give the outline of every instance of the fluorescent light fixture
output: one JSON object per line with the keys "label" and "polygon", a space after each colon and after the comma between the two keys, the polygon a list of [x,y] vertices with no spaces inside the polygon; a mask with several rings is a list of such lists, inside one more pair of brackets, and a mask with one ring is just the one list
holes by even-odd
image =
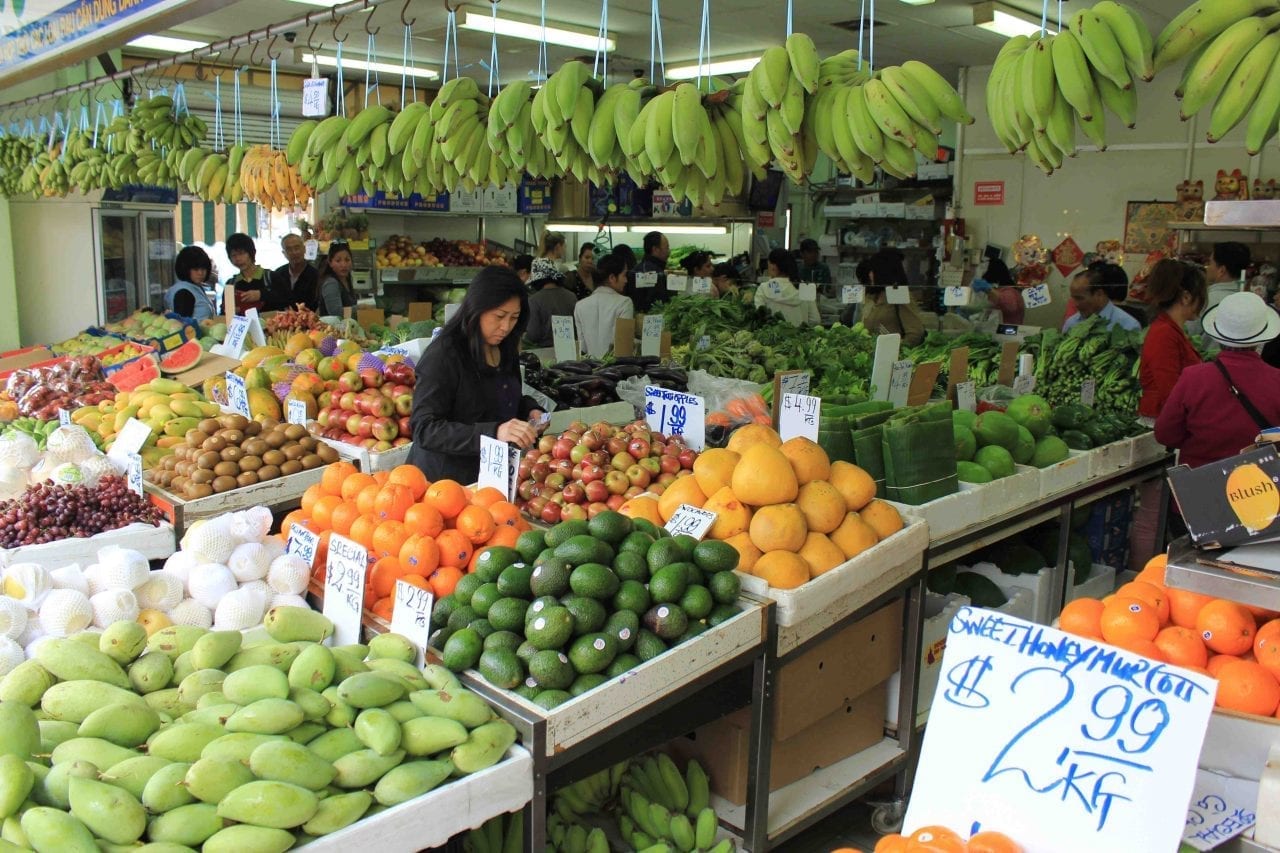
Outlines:
{"label": "fluorescent light fixture", "polygon": [[128,42],[128,46],[144,49],[177,53],[182,53],[206,47],[208,43],[194,40],[166,36],[152,35],[146,35],[134,39]]}
{"label": "fluorescent light fixture", "polygon": [[[1018,36],[1029,36],[1039,33],[1041,29],[1039,18],[1002,5],[995,2],[982,2],[973,6],[973,21],[975,26],[1006,38],[1012,38]],[[1051,34],[1056,33],[1056,28],[1049,27],[1047,31]]]}
{"label": "fluorescent light fixture", "polygon": [[[592,234],[599,233],[602,229],[600,225],[587,223],[547,223],[545,227],[548,231],[567,233],[575,233]],[[602,230],[611,230],[626,231],[626,226],[619,226],[605,225]]]}
{"label": "fluorescent light fixture", "polygon": [[631,225],[629,230],[633,233],[647,233],[651,231],[657,231],[667,234],[695,236],[704,236],[723,235],[727,233],[727,228],[723,226],[699,226],[671,225],[656,223],[652,225]]}
{"label": "fluorescent light fixture", "polygon": [[[377,62],[369,63],[363,60],[351,58],[344,58],[342,64],[343,69],[369,70],[392,75],[406,75],[429,79],[439,78],[439,73],[433,70],[422,68],[405,68],[397,64]],[[301,60],[305,63],[314,63],[321,66],[330,67],[337,67],[337,58],[332,56],[304,53]]]}
{"label": "fluorescent light fixture", "polygon": [[[491,34],[495,32],[500,35],[540,42],[544,40],[544,30],[540,23],[530,23],[499,17],[479,12],[464,10],[462,18],[457,25],[461,28]],[[545,29],[545,39],[547,43],[584,50],[597,51],[601,41],[597,33],[581,32],[548,25]],[[610,37],[604,41],[604,51],[611,52],[616,49],[616,40]]]}
{"label": "fluorescent light fixture", "polygon": [[697,78],[700,73],[707,73],[711,76],[748,73],[759,61],[759,56],[743,58],[713,61],[703,66],[696,64],[684,65],[671,67],[666,70],[666,78],[674,80],[685,80]]}
{"label": "fluorescent light fixture", "polygon": [[931,4],[935,2],[935,0],[901,0],[899,1],[907,5],[917,6],[922,5],[927,5]]}

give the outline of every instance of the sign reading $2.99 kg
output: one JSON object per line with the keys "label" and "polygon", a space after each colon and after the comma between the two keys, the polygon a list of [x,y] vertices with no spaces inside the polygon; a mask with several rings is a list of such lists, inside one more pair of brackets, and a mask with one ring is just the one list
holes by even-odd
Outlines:
{"label": "sign reading $2.99 kg", "polygon": [[333,622],[335,627],[332,642],[335,646],[359,643],[360,637],[368,554],[364,547],[353,541],[337,534],[331,534],[327,557],[323,614]]}

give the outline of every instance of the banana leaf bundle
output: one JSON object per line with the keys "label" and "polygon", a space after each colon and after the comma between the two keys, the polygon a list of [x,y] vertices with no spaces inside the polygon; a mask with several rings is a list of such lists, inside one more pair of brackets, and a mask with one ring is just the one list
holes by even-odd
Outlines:
{"label": "banana leaf bundle", "polygon": [[950,401],[944,401],[902,410],[883,424],[882,432],[882,448],[887,497],[891,500],[910,505],[919,505],[956,492],[959,487],[956,471],[956,460]]}

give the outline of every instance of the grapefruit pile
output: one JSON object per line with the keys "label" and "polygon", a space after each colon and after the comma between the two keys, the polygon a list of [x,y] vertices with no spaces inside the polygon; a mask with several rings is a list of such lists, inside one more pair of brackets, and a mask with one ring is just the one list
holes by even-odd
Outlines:
{"label": "grapefruit pile", "polygon": [[[893,834],[883,837],[874,848],[874,853],[1023,853],[1024,848],[1005,834],[994,831],[983,831],[972,836],[967,842],[957,833],[945,827],[937,826],[925,826],[908,835]],[[840,848],[832,853],[862,853],[852,848]]]}
{"label": "grapefruit pile", "polygon": [[293,524],[300,524],[320,534],[313,576],[322,582],[329,539],[335,533],[361,544],[369,553],[365,600],[367,609],[385,619],[390,619],[397,579],[431,590],[438,599],[450,594],[460,577],[472,570],[481,553],[489,546],[514,546],[519,534],[531,528],[517,509],[496,488],[468,489],[452,480],[429,481],[415,465],[401,465],[389,471],[366,474],[344,460],[326,467],[320,482],[306,489],[299,508],[283,521],[282,534],[286,539]]}
{"label": "grapefruit pile", "polygon": [[1166,555],[1156,555],[1136,578],[1102,600],[1083,598],[1067,603],[1059,617],[1059,628],[1069,633],[1097,640],[1155,659],[1206,674],[1218,680],[1217,707],[1260,716],[1276,716],[1280,703],[1280,619],[1275,612],[1225,599],[1218,599],[1164,585]]}

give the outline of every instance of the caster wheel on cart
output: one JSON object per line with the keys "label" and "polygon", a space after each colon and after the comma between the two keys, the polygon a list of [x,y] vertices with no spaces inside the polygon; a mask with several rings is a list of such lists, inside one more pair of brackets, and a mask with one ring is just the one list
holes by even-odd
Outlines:
{"label": "caster wheel on cart", "polygon": [[873,830],[881,835],[889,835],[901,832],[905,815],[905,803],[901,801],[876,804],[872,811],[870,820]]}

